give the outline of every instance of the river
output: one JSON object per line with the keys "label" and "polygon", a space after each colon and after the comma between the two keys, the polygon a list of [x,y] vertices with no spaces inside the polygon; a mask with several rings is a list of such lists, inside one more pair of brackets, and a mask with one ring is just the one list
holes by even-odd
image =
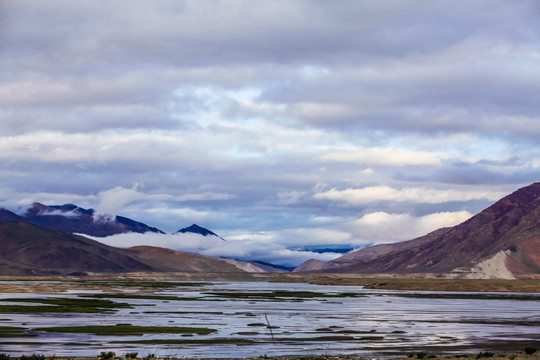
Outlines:
{"label": "river", "polygon": [[[0,337],[0,351],[14,355],[37,353],[61,356],[94,356],[103,351],[113,351],[118,355],[136,351],[141,356],[154,353],[157,357],[231,358],[317,354],[380,357],[420,352],[441,354],[474,353],[481,351],[523,350],[524,345],[540,343],[540,294],[502,293],[445,293],[410,291],[369,290],[356,286],[325,286],[308,284],[269,283],[261,282],[210,282],[202,284],[177,285],[150,291],[121,287],[105,290],[81,290],[76,288],[60,293],[0,293],[0,305],[36,305],[32,303],[9,302],[10,299],[30,298],[35,299],[92,299],[96,296],[104,296],[111,301],[129,303],[130,307],[100,313],[6,312],[0,314],[0,326],[23,328],[25,337]],[[202,327],[217,330],[209,334],[166,334],[162,333],[120,336],[75,333],[47,332],[36,330],[43,327],[96,325],[101,326],[113,326],[117,324],[140,326]]]}

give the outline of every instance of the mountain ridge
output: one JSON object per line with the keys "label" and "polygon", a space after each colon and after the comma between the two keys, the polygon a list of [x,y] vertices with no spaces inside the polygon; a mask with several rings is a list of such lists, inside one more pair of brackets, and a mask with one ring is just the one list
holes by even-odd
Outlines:
{"label": "mountain ridge", "polygon": [[453,227],[439,229],[418,238],[393,244],[381,244],[355,251],[323,264],[311,262],[300,265],[295,272],[366,273],[452,273],[458,276],[477,276],[490,277],[489,268],[506,268],[506,278],[529,276],[540,274],[540,183],[533,183],[504,197],[468,220]]}
{"label": "mountain ridge", "polygon": [[150,272],[207,272],[244,273],[244,271],[218,258],[187,252],[149,246],[135,247],[126,249],[109,246],[80,235],[65,233],[60,231],[23,222],[4,221],[0,223],[0,275],[65,275],[97,273]]}
{"label": "mountain ridge", "polygon": [[75,233],[101,237],[130,232],[141,233],[149,232],[158,233],[164,233],[163,231],[140,222],[124,217],[117,215],[111,218],[104,216],[98,217],[94,209],[84,209],[73,204],[55,205],[50,206],[35,202],[23,215],[19,215],[17,220],[35,225],[54,229],[69,233]]}
{"label": "mountain ridge", "polygon": [[[457,277],[496,278],[515,278],[540,277],[540,183],[534,183],[509,194],[464,222],[453,227],[441,228],[415,239],[391,244],[380,244],[350,252],[328,262],[309,260],[296,268],[295,272],[387,274],[444,274]],[[127,232],[164,232],[126,217],[116,216],[113,221],[95,219],[95,210],[81,208],[73,204],[47,206],[39,203],[35,203],[24,215],[18,215],[6,209],[0,209],[0,273],[33,271],[41,273],[54,272],[67,273],[80,271],[92,272],[98,269],[115,272],[130,271],[172,271],[177,268],[186,271],[200,271],[204,269],[235,271],[242,269],[249,271],[267,271],[268,264],[207,257],[198,254],[154,247],[148,245],[125,249],[117,249],[78,235],[91,232],[106,236],[111,233],[120,234]],[[194,233],[203,236],[218,236],[213,232],[193,223],[187,228],[180,229],[177,233]],[[189,268],[190,257],[197,257],[196,264]],[[13,241],[20,242],[18,250],[13,252]],[[50,244],[44,243],[41,239],[50,239]],[[62,239],[73,248],[64,246]],[[59,261],[65,263],[62,270]]]}
{"label": "mountain ridge", "polygon": [[194,223],[191,226],[178,230],[177,233],[185,233],[187,232],[199,234],[205,236],[211,235],[212,236],[219,236],[213,232]]}

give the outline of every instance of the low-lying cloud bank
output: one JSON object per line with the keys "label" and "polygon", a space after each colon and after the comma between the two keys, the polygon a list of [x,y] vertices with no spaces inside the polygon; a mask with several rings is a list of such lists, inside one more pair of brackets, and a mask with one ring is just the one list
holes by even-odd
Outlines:
{"label": "low-lying cloud bank", "polygon": [[361,248],[380,243],[390,243],[411,239],[428,233],[441,227],[454,226],[470,218],[473,215],[465,211],[451,213],[437,213],[416,217],[406,214],[391,214],[383,212],[378,212],[367,214],[357,220],[346,225],[342,231],[319,228],[282,230],[269,233],[248,234],[232,236],[224,240],[217,236],[204,236],[192,233],[180,233],[166,234],[146,233],[142,234],[136,233],[120,234],[102,238],[92,237],[98,241],[116,247],[128,247],[146,245],[168,248],[177,250],[194,252],[205,255],[230,258],[247,261],[262,261],[279,265],[296,266],[311,258],[326,261],[339,257],[340,253],[330,251],[321,253],[308,250],[315,248],[326,248],[330,249],[343,248]]}
{"label": "low-lying cloud bank", "polygon": [[211,256],[231,258],[248,261],[262,261],[279,265],[296,266],[307,260],[314,258],[325,261],[329,261],[341,255],[334,253],[325,253],[321,254],[309,251],[291,250],[280,244],[269,242],[263,242],[255,240],[233,240],[225,241],[216,236],[203,236],[198,234],[180,233],[168,234],[145,233],[145,234],[134,233],[123,234],[115,235],[103,238],[91,237],[94,239],[108,245],[118,247],[129,247],[141,245],[147,245],[168,248],[176,250],[195,252],[201,254]]}

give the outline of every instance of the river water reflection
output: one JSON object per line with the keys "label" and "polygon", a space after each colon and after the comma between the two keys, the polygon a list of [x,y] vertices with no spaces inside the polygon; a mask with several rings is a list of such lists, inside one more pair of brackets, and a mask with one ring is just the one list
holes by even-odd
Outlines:
{"label": "river water reflection", "polygon": [[[16,337],[0,338],[0,351],[16,355],[34,353],[62,356],[94,356],[103,351],[115,351],[118,355],[137,351],[140,357],[150,353],[160,357],[250,357],[262,355],[274,356],[312,354],[378,356],[418,352],[451,353],[472,353],[504,347],[509,350],[522,350],[524,345],[540,341],[540,294],[448,293],[366,290],[361,287],[251,282],[214,282],[187,286],[179,283],[172,287],[156,289],[152,292],[122,287],[111,290],[71,290],[61,293],[38,294],[0,293],[0,305],[10,304],[9,299],[26,297],[39,299],[48,298],[89,298],[106,295],[110,301],[130,303],[131,308],[123,308],[104,313],[1,313],[0,325],[4,327],[22,327],[30,337]],[[97,325],[112,326],[118,324],[130,324],[138,326],[161,326],[204,327],[218,330],[208,335],[162,334],[163,333],[125,336],[111,336],[34,331],[40,327]]]}

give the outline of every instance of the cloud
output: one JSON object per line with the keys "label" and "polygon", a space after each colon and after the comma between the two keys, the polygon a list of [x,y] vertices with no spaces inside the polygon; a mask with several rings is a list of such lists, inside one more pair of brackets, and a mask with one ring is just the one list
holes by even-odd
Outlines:
{"label": "cloud", "polygon": [[291,250],[280,244],[265,241],[244,239],[229,240],[225,241],[215,236],[205,236],[187,233],[161,234],[147,233],[143,234],[133,233],[115,235],[103,238],[92,238],[96,240],[111,246],[120,247],[129,247],[141,245],[146,245],[169,248],[177,250],[195,252],[205,255],[211,256],[232,258],[241,260],[262,261],[290,266],[296,266],[307,260],[315,258],[326,261],[336,258],[340,254],[330,253],[319,254],[309,251]]}
{"label": "cloud", "polygon": [[81,215],[80,214],[74,211],[65,211],[61,210],[57,209],[59,210],[46,211],[48,210],[38,212],[38,215],[47,216],[55,216],[74,217],[78,217]]}
{"label": "cloud", "polygon": [[291,205],[297,203],[300,199],[306,195],[306,192],[290,191],[288,192],[281,192],[277,193],[278,203],[278,204],[285,205]]}
{"label": "cloud", "polygon": [[0,40],[2,47],[0,85],[0,205],[17,208],[38,201],[48,204],[69,203],[123,215],[169,231],[200,221],[224,235],[253,240],[267,237],[266,244],[285,248],[284,256],[297,256],[286,251],[296,244],[365,242],[345,227],[364,215],[374,213],[422,215],[432,213],[477,212],[509,192],[539,179],[539,119],[540,67],[537,35],[540,31],[537,1],[480,0],[458,4],[426,0],[366,2],[344,0],[336,4],[317,1],[267,2],[185,0],[144,1],[86,2],[22,0],[3,2],[0,17]]}
{"label": "cloud", "polygon": [[430,232],[443,227],[450,227],[462,223],[474,215],[466,211],[435,213],[417,217],[405,213],[399,214],[392,214],[380,211],[366,214],[359,219],[347,225],[347,228],[353,232],[364,244],[391,243],[399,241],[408,240],[424,235]]}
{"label": "cloud", "polygon": [[210,192],[178,195],[166,194],[148,194],[138,190],[144,185],[135,182],[132,188],[126,188],[119,186],[112,189],[102,191],[97,194],[97,204],[95,209],[97,214],[105,214],[112,215],[119,214],[122,209],[133,203],[145,201],[146,202],[162,202],[166,201],[175,202],[201,201],[224,200],[231,199],[231,195],[214,193]]}
{"label": "cloud", "polygon": [[397,189],[387,186],[372,186],[363,188],[339,190],[334,189],[314,194],[313,197],[319,200],[329,200],[340,203],[345,206],[355,206],[384,201],[419,203],[437,204],[448,202],[477,200],[479,199],[496,201],[506,194],[500,192],[471,190],[442,190],[430,189],[422,187],[405,187],[401,189]]}
{"label": "cloud", "polygon": [[195,252],[209,256],[226,257],[243,260],[255,260],[290,266],[296,266],[309,259],[316,259],[327,261],[336,258],[339,254],[329,252],[320,254],[300,249],[312,246],[347,246],[359,247],[379,243],[389,243],[412,239],[442,227],[454,226],[470,218],[473,215],[466,211],[450,212],[434,213],[417,217],[407,214],[392,214],[384,212],[369,213],[354,221],[343,225],[343,230],[330,230],[326,228],[313,228],[293,229],[262,233],[241,234],[227,237],[227,242],[216,236],[204,236],[197,234],[160,234],[148,233],[144,234],[132,233],[115,235],[103,238],[93,238],[99,241],[112,246],[121,247],[128,247],[140,245],[148,245]]}
{"label": "cloud", "polygon": [[367,165],[405,166],[414,165],[425,165],[438,166],[442,164],[441,156],[430,152],[426,152],[414,151],[406,149],[373,147],[369,148],[354,148],[342,149],[335,151],[331,151],[321,156],[322,160],[327,161],[334,161],[348,163],[355,163]]}
{"label": "cloud", "polygon": [[119,213],[119,210],[132,203],[143,199],[144,195],[137,191],[138,184],[135,184],[133,188],[129,189],[118,187],[100,192],[97,196],[98,203],[95,209],[97,214],[102,214],[115,215]]}

